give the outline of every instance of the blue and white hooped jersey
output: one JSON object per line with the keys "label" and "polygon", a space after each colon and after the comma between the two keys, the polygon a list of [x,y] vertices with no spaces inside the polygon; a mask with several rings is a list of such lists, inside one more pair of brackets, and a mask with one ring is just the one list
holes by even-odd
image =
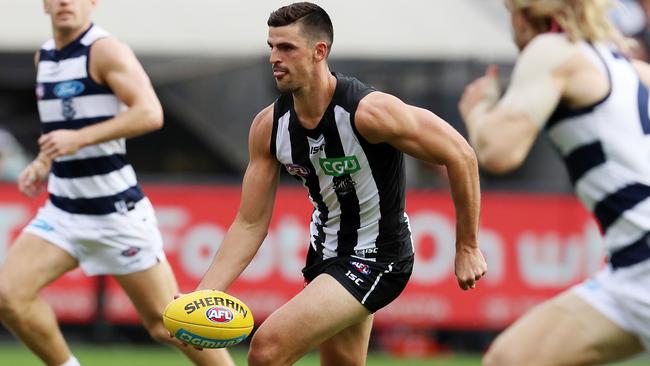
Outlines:
{"label": "blue and white hooped jersey", "polygon": [[641,82],[632,64],[614,48],[604,44],[589,44],[582,42],[580,46],[585,55],[609,77],[610,93],[594,105],[584,108],[572,109],[560,104],[546,125],[549,137],[564,159],[577,196],[594,215],[600,225],[612,263],[617,255],[619,262],[634,263],[642,255],[650,255],[647,239],[650,232],[650,120],[648,106],[648,89]]}
{"label": "blue and white hooped jersey", "polygon": [[[111,118],[123,110],[124,106],[108,87],[96,83],[89,75],[89,57],[91,45],[97,40],[111,35],[98,26],[92,25],[81,36],[60,50],[55,49],[54,39],[43,44],[39,54],[36,92],[43,134],[60,129],[79,129]],[[100,215],[128,211],[145,196],[137,184],[135,172],[126,159],[125,139],[121,138],[85,147],[74,154],[57,158],[53,163],[49,178],[48,187],[51,203],[65,211],[77,214]]]}

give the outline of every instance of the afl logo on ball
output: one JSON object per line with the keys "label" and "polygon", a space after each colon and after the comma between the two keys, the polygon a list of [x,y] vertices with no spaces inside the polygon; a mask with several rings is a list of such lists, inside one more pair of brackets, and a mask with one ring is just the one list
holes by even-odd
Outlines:
{"label": "afl logo on ball", "polygon": [[233,320],[234,316],[231,310],[225,307],[213,307],[206,310],[206,315],[207,319],[213,322],[218,323],[227,323]]}

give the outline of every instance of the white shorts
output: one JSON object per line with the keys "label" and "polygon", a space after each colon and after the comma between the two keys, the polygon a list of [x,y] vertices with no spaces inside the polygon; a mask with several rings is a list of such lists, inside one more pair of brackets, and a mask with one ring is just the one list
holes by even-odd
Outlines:
{"label": "white shorts", "polygon": [[618,268],[614,270],[609,266],[599,272],[593,277],[574,287],[573,291],[609,319],[625,330],[638,336],[646,349],[650,351],[650,259],[628,267]]}
{"label": "white shorts", "polygon": [[145,198],[136,203],[133,209],[124,213],[114,213],[99,216],[93,215],[71,214],[56,207],[49,201],[39,210],[36,216],[22,231],[36,235],[61,248],[78,260],[81,268],[88,275],[101,275],[105,274],[122,275],[145,270],[165,259],[162,240],[153,208],[149,200]]}

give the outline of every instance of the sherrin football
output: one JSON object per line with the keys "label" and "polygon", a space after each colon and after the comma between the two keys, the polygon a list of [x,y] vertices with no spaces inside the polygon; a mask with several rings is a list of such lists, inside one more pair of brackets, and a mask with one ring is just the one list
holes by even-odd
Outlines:
{"label": "sherrin football", "polygon": [[237,344],[246,339],[253,329],[254,321],[250,309],[241,301],[233,296],[220,291],[210,290],[199,290],[182,296],[170,302],[163,312],[163,322],[168,331],[175,337],[185,343],[202,348],[223,348]]}

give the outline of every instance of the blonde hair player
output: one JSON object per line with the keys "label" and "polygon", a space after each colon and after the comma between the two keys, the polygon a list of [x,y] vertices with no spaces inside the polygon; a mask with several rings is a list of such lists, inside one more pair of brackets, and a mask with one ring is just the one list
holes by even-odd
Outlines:
{"label": "blonde hair player", "polygon": [[157,341],[176,345],[197,365],[234,365],[226,350],[200,352],[170,337],[162,322],[162,310],[178,291],[174,276],[163,252],[162,241],[152,206],[138,185],[133,169],[126,159],[124,139],[146,133],[161,127],[163,122],[162,108],[147,76],[132,51],[89,20],[96,4],[96,0],[44,0],[44,9],[51,19],[53,38],[45,43],[36,55],[38,107],[44,133],[39,140],[40,154],[21,174],[18,180],[19,189],[27,196],[34,197],[47,187],[49,199],[11,247],[5,261],[0,268],[0,319],[27,347],[47,365],[79,365],[62,336],[51,307],[38,297],[40,290],[65,273],[79,266],[88,275],[113,275],[132,301],[150,335]]}
{"label": "blonde hair player", "polygon": [[625,43],[607,19],[607,2],[598,0],[507,0],[506,4],[511,13],[515,40],[520,50],[510,84],[504,96],[499,98],[496,67],[490,67],[485,75],[466,87],[459,106],[481,165],[493,173],[504,173],[521,165],[540,131],[544,129],[564,160],[577,196],[596,218],[602,230],[609,258],[608,265],[595,276],[531,310],[499,336],[485,355],[484,364],[489,366],[528,365],[593,365],[619,360],[638,353],[650,345],[650,134],[647,85],[650,81],[650,69],[647,64],[629,59],[625,56]]}

